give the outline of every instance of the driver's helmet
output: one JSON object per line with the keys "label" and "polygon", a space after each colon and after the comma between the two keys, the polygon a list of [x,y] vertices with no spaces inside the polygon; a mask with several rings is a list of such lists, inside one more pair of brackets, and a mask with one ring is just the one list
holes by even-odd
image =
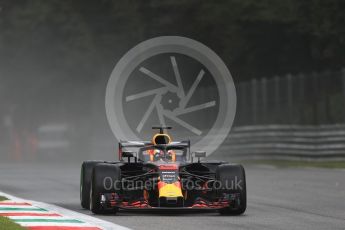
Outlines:
{"label": "driver's helmet", "polygon": [[164,152],[162,150],[156,149],[151,149],[150,151],[149,149],[150,161],[156,161],[162,159],[164,155]]}
{"label": "driver's helmet", "polygon": [[168,150],[167,154],[165,156],[163,150],[155,149],[151,149],[153,150],[149,150],[150,160],[150,161],[167,160],[174,162],[176,161],[176,155],[175,151],[171,150]]}
{"label": "driver's helmet", "polygon": [[176,154],[174,150],[168,150],[167,154],[167,158],[173,162],[177,161],[176,160]]}

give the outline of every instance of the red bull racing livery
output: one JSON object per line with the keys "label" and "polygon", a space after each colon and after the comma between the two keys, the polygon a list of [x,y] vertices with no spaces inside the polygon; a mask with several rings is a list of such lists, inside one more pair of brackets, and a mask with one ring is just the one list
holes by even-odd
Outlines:
{"label": "red bull racing livery", "polygon": [[190,141],[173,142],[168,134],[164,133],[164,129],[170,129],[170,127],[153,127],[160,130],[151,141],[120,141],[119,146],[119,161],[110,162],[102,161],[87,161],[82,163],[81,172],[80,195],[82,208],[90,209],[95,214],[115,213],[121,210],[164,210],[174,210],[178,209],[193,210],[217,210],[220,214],[237,215],[244,213],[246,206],[246,189],[245,172],[243,166],[221,161],[206,161],[200,159],[206,157],[206,153],[201,151],[190,153]]}

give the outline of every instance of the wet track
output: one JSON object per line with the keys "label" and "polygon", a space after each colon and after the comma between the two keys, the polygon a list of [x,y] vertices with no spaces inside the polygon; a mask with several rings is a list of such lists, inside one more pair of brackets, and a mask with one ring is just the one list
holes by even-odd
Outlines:
{"label": "wet track", "polygon": [[[280,169],[263,166],[246,166],[247,177],[248,205],[245,215],[239,216],[221,216],[216,213],[155,213],[121,212],[117,215],[107,216],[98,216],[99,218],[134,229],[195,229],[319,229],[345,229],[345,170],[317,169],[296,169],[292,168]],[[44,165],[40,164],[10,164],[0,163],[0,190],[24,198],[51,203],[86,214],[92,215],[89,211],[81,209],[79,202],[79,165],[65,164]]]}

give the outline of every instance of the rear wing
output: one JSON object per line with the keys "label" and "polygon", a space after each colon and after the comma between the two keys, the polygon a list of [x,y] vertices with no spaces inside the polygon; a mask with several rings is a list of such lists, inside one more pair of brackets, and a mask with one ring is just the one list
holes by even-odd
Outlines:
{"label": "rear wing", "polygon": [[[123,148],[139,148],[151,146],[155,146],[154,145],[151,141],[120,141],[119,144],[118,157],[121,162],[122,158],[122,154]],[[188,148],[189,153],[190,155],[190,141],[188,140],[189,141],[171,142],[172,143],[165,145],[168,146],[184,147]]]}

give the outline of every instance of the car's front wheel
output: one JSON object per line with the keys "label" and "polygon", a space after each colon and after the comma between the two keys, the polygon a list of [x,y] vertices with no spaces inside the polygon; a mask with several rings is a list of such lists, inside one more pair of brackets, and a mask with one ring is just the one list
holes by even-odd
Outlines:
{"label": "car's front wheel", "polygon": [[106,208],[101,205],[101,198],[102,194],[109,193],[113,193],[117,192],[114,185],[117,181],[119,181],[121,177],[120,168],[115,164],[100,163],[96,165],[93,169],[91,180],[90,193],[90,209],[93,213],[98,214],[103,214],[116,213],[117,209],[110,209]]}
{"label": "car's front wheel", "polygon": [[240,215],[244,213],[246,209],[247,205],[247,199],[245,171],[242,165],[232,164],[226,164],[217,166],[216,174],[216,178],[222,187],[222,188],[217,191],[219,197],[226,195],[232,199],[232,203],[229,207],[225,208],[219,210],[219,213],[223,215]]}

